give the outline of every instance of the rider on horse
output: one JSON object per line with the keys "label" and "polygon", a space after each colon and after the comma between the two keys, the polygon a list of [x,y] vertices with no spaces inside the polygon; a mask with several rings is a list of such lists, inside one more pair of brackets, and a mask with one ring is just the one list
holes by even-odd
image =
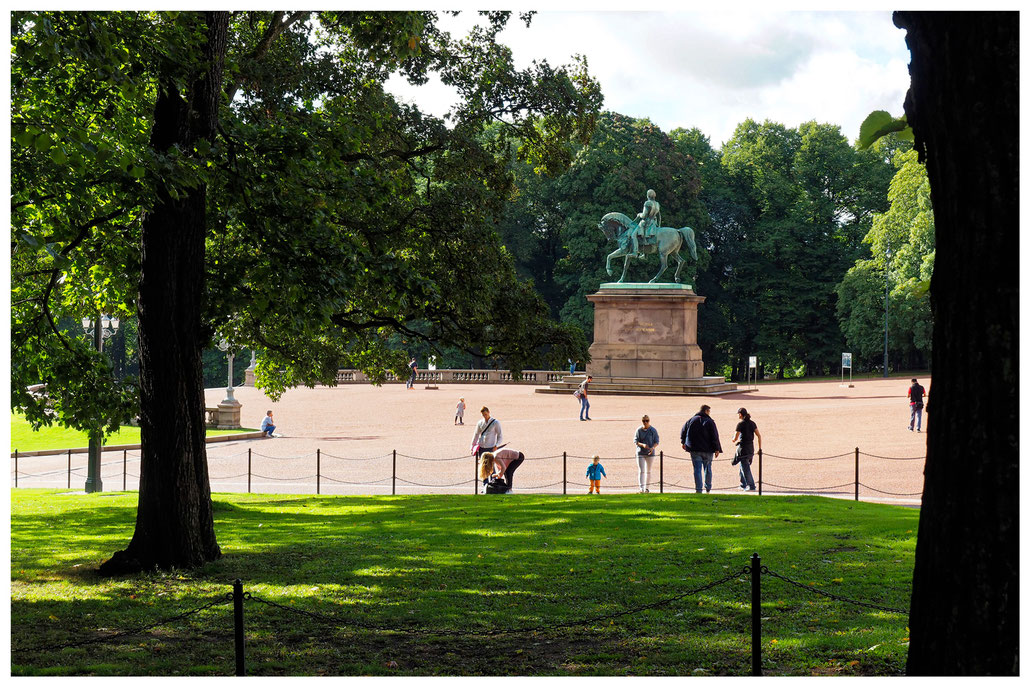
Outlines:
{"label": "rider on horse", "polygon": [[639,258],[643,258],[643,254],[639,249],[639,239],[643,239],[644,243],[646,244],[648,236],[652,236],[660,226],[661,217],[659,203],[655,200],[656,194],[654,190],[649,189],[647,192],[647,199],[641,212],[636,217],[639,221],[636,230],[632,232],[631,236],[633,247],[633,252]]}

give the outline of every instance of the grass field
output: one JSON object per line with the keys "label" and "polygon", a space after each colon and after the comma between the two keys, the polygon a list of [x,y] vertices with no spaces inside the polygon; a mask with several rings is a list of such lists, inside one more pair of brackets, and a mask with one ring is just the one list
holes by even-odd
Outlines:
{"label": "grass field", "polygon": [[[88,445],[88,436],[85,432],[55,425],[44,427],[35,432],[21,414],[11,413],[11,451],[36,451],[71,448],[82,448]],[[140,427],[126,426],[105,438],[105,445],[140,444]],[[206,436],[215,436],[244,432],[257,431],[252,429],[228,430],[219,430],[209,429]]]}
{"label": "grass field", "polygon": [[[285,609],[252,600],[245,605],[248,675],[747,675],[750,670],[750,586],[742,570],[753,551],[776,573],[840,596],[899,609],[908,609],[918,510],[822,498],[644,494],[615,496],[469,496],[333,497],[215,494],[215,518],[223,558],[197,570],[101,580],[92,571],[133,534],[136,493],[77,494],[12,489],[12,674],[17,675],[227,675],[233,672],[232,606],[223,604],[144,632],[80,647],[55,647],[149,624],[199,607],[229,591],[233,578],[243,579],[245,591]],[[763,656],[766,675],[895,675],[903,672],[908,636],[906,616],[847,604],[763,575]],[[364,629],[353,625],[452,631],[456,636],[424,636]],[[563,623],[576,625],[483,638],[467,632],[544,626]],[[727,576],[729,582],[695,595],[683,593]],[[678,597],[675,601],[609,618],[591,619]]]}

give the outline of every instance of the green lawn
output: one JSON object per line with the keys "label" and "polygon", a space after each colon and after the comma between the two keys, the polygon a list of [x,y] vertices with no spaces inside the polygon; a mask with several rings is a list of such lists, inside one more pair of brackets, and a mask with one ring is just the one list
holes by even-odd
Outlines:
{"label": "green lawn", "polygon": [[[131,538],[137,497],[136,493],[65,494],[58,490],[12,490],[12,647],[37,649],[12,653],[13,675],[228,675],[233,668],[232,605],[220,605],[149,631],[81,647],[55,646],[144,626],[201,606],[230,590],[231,580],[241,578],[250,594],[295,610],[286,610],[251,600],[245,606],[248,675],[747,675],[750,670],[750,587],[742,573],[721,586],[656,607],[574,626],[483,638],[466,632],[527,628],[581,621],[668,599],[741,570],[756,550],[771,571],[837,595],[900,609],[908,608],[918,510],[816,497],[757,497],[749,495],[457,496],[335,497],[215,494],[215,516],[223,557],[201,569],[108,580],[95,576],[96,566]],[[767,675],[895,675],[903,673],[908,638],[905,616],[839,602],[763,575],[763,657]],[[456,636],[421,636],[355,627],[424,628],[459,632]],[[299,614],[298,609],[324,615],[327,621]]]}
{"label": "green lawn", "polygon": [[[85,432],[55,425],[43,427],[38,431],[34,431],[22,415],[12,412],[11,421],[11,450],[30,451],[71,448],[80,448],[88,446],[88,436]],[[140,444],[140,427],[126,426],[121,428],[116,433],[106,437],[105,445]],[[219,430],[209,429],[206,436],[212,436],[257,431],[252,429],[228,430]]]}

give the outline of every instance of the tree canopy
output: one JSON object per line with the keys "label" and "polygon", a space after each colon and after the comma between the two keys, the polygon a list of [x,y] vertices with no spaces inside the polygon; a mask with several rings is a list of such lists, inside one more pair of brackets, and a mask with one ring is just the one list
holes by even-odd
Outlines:
{"label": "tree canopy", "polygon": [[[511,13],[482,12],[482,25],[460,40],[439,29],[433,12],[17,12],[12,23],[12,397],[33,422],[113,429],[139,409],[144,449],[134,565],[192,564],[216,554],[206,490],[200,352],[216,337],[261,350],[258,381],[274,397],[292,384],[333,383],[339,366],[355,366],[376,379],[403,367],[405,352],[389,346],[390,335],[459,347],[514,370],[586,354],[581,331],[551,319],[542,300],[516,276],[512,259],[498,241],[493,224],[514,187],[509,162],[518,158],[554,174],[570,162],[570,142],[589,140],[602,95],[583,62],[556,68],[543,61],[516,70],[509,50],[494,40]],[[58,321],[101,312],[139,316],[140,381],[116,379],[107,360],[62,330]],[[419,84],[434,74],[461,94],[445,121],[391,97],[382,85],[393,72]],[[169,524],[152,517],[156,504],[185,516]],[[24,391],[36,382],[48,385],[45,399]]]}

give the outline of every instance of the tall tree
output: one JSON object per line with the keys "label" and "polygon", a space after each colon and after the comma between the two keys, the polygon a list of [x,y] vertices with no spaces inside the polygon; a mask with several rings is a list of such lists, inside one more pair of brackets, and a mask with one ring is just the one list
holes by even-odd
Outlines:
{"label": "tall tree", "polygon": [[[359,367],[377,379],[402,366],[403,352],[389,346],[392,334],[431,345],[443,342],[519,370],[548,356],[558,361],[586,351],[580,332],[550,320],[545,305],[517,275],[492,226],[512,188],[507,163],[513,154],[554,173],[569,163],[569,140],[587,140],[601,96],[584,66],[553,68],[544,61],[518,71],[509,50],[495,41],[510,13],[491,11],[468,37],[458,40],[438,29],[434,12],[115,13],[16,13],[12,67],[12,246],[12,398],[34,421],[73,424],[114,427],[138,407],[143,427],[143,462],[136,532],[128,547],[102,567],[105,572],[194,565],[217,556],[204,457],[201,352],[215,336],[262,349],[258,380],[273,397],[295,383],[333,383],[340,365]],[[131,383],[117,385],[104,358],[61,333],[57,320],[102,310],[139,315],[140,402]],[[420,84],[435,73],[462,96],[446,123],[390,98],[382,84],[394,72]],[[46,403],[25,394],[25,385],[46,382]],[[492,140],[481,135],[488,123],[503,123]]]}
{"label": "tall tree", "polygon": [[929,415],[926,468],[914,573],[907,672],[913,675],[1018,675],[1019,647],[1019,343],[1019,14],[987,12],[938,13],[896,12],[893,21],[908,32],[911,84],[904,108],[915,135],[915,147],[927,167],[936,228],[936,267],[929,287],[934,320],[932,382],[927,409]]}
{"label": "tall tree", "polygon": [[872,227],[863,241],[870,246],[872,258],[859,260],[848,271],[838,288],[837,314],[850,349],[856,352],[858,367],[871,367],[882,358],[884,338],[884,300],[885,278],[889,287],[889,340],[892,357],[909,369],[924,366],[929,359],[933,326],[927,287],[933,271],[935,251],[933,214],[925,166],[918,161],[914,150],[896,154],[898,170],[892,180],[888,196],[890,207],[887,212],[874,214]]}

